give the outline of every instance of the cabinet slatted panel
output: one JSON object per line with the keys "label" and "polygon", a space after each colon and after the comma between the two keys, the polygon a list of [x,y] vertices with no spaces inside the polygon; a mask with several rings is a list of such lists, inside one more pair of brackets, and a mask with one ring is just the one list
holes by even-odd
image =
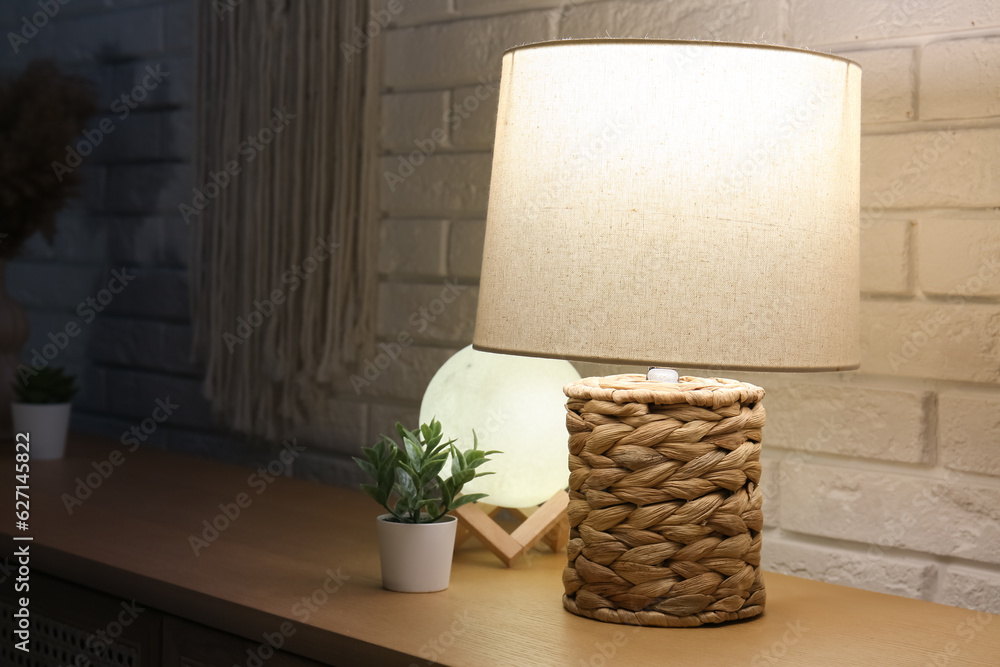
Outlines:
{"label": "cabinet slatted panel", "polygon": [[30,617],[30,630],[29,653],[15,649],[14,645],[18,640],[14,633],[17,626],[13,615],[16,608],[0,600],[0,665],[15,667],[135,667],[139,666],[138,651],[134,648],[118,641],[108,646],[92,637],[91,633],[61,622],[50,619],[32,611]]}

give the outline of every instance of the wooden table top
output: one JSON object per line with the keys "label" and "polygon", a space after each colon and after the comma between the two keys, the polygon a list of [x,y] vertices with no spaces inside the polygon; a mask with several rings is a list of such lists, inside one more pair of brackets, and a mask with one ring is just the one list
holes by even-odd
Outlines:
{"label": "wooden table top", "polygon": [[[771,573],[766,574],[767,606],[762,617],[728,625],[686,629],[639,628],[606,624],[572,615],[561,608],[563,554],[539,554],[526,566],[508,569],[481,546],[458,551],[449,590],[431,594],[400,594],[381,589],[375,522],[381,508],[360,493],[282,477],[269,482],[249,469],[144,449],[131,453],[113,442],[76,437],[65,460],[31,463],[31,529],[32,568],[258,642],[288,619],[297,623],[283,650],[326,662],[349,665],[654,665],[939,665],[1000,665],[1000,620],[997,616]],[[125,459],[70,515],[64,499],[117,447]],[[190,540],[243,492],[251,501],[219,536],[196,554]],[[0,488],[1,496],[13,499],[12,463],[8,448]],[[14,531],[12,517],[0,530],[8,544]]]}

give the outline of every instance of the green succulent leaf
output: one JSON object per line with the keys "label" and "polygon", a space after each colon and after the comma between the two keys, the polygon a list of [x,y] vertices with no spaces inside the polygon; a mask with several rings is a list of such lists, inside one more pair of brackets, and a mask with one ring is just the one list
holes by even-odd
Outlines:
{"label": "green succulent leaf", "polygon": [[[455,508],[485,498],[483,493],[461,495],[461,490],[466,483],[488,473],[475,470],[497,452],[478,450],[478,440],[474,433],[474,444],[471,450],[463,451],[456,447],[454,439],[445,441],[442,425],[435,418],[411,432],[400,423],[395,424],[398,441],[385,436],[373,445],[361,448],[363,457],[353,458],[361,470],[373,483],[361,484],[362,490],[382,505],[400,521],[410,523],[425,523],[437,520]],[[440,475],[451,457],[451,476],[444,480]]]}
{"label": "green succulent leaf", "polygon": [[459,489],[475,478],[475,473],[469,469],[456,469],[458,470],[453,470],[452,481],[453,479],[457,489]]}
{"label": "green succulent leaf", "polygon": [[362,490],[380,504],[385,505],[388,499],[388,493],[384,493],[379,487],[367,484],[362,484],[361,486]]}
{"label": "green succulent leaf", "polygon": [[440,422],[434,419],[428,424],[422,424],[419,429],[423,440],[430,448],[435,447],[440,441],[442,437],[442,428]]}
{"label": "green succulent leaf", "polygon": [[455,495],[455,482],[451,479],[453,478],[445,479],[438,477],[438,484],[441,491],[441,497],[447,502]]}
{"label": "green succulent leaf", "polygon": [[63,369],[47,366],[39,370],[29,369],[25,372],[19,373],[12,386],[14,392],[20,402],[29,403],[63,403],[70,402],[77,391],[74,377],[65,373]]}
{"label": "green succulent leaf", "polygon": [[452,502],[451,508],[452,510],[463,505],[478,501],[483,498],[487,497],[488,494],[482,493],[476,493],[474,494],[468,494],[464,495],[453,503]]}
{"label": "green succulent leaf", "polygon": [[368,475],[373,478],[377,478],[378,476],[377,468],[370,461],[361,459],[357,457],[353,457],[353,459],[364,472]]}
{"label": "green succulent leaf", "polygon": [[418,489],[410,472],[401,467],[396,470],[396,482],[395,484],[397,492],[404,498],[411,500],[415,502],[418,496]]}

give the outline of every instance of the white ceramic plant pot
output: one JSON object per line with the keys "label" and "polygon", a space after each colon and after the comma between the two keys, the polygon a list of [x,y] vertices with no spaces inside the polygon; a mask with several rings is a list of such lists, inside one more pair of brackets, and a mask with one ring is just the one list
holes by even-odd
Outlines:
{"label": "white ceramic plant pot", "polygon": [[394,518],[390,513],[378,517],[377,521],[383,586],[387,589],[400,592],[423,593],[445,590],[449,584],[457,524],[457,518],[449,515],[434,523],[424,524],[399,523],[387,520]]}
{"label": "white ceramic plant pot", "polygon": [[47,404],[12,402],[11,406],[15,433],[25,433],[29,434],[30,456],[31,460],[61,459],[64,454],[71,412],[72,403],[51,403]]}

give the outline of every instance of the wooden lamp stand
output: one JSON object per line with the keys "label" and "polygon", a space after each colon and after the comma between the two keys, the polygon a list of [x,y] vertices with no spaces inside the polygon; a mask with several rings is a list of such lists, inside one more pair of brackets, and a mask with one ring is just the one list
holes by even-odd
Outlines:
{"label": "wooden lamp stand", "polygon": [[[545,541],[554,552],[565,548],[569,537],[569,521],[567,511],[569,497],[566,491],[560,489],[548,500],[533,511],[513,508],[505,508],[475,503],[462,506],[452,513],[458,518],[458,528],[456,536],[456,549],[470,537],[476,537],[508,567],[540,541]],[[505,509],[521,521],[520,525],[509,534],[493,517]]]}

